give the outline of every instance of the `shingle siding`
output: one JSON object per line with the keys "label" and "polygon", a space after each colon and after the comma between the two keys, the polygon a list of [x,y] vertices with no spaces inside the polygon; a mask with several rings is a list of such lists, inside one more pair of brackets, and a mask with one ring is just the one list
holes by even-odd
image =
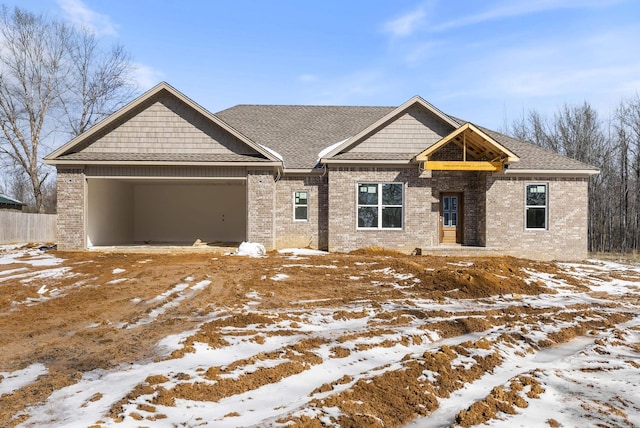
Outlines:
{"label": "shingle siding", "polygon": [[224,154],[228,153],[255,154],[248,146],[180,101],[167,95],[160,97],[123,123],[115,127],[105,134],[92,141],[83,151],[87,153],[165,153],[188,154]]}
{"label": "shingle siding", "polygon": [[453,128],[435,115],[415,105],[372,135],[364,139],[355,146],[345,151],[360,153],[364,152],[391,153],[409,153],[416,154],[438,141],[451,132]]}

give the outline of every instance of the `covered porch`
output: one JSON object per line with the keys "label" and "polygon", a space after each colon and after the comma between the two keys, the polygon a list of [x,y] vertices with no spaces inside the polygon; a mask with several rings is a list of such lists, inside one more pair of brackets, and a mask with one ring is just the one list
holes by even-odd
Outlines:
{"label": "covered porch", "polygon": [[[486,195],[491,175],[503,172],[510,162],[520,161],[517,156],[475,125],[467,123],[424,150],[415,157],[423,174],[431,178],[432,199],[437,206],[438,218],[438,246],[432,249],[454,250],[486,247],[487,205]],[[495,248],[497,253],[503,248]]]}

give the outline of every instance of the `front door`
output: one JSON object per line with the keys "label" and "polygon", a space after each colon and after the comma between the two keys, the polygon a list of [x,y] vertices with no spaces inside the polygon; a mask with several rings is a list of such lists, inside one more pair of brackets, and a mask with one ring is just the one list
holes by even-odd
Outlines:
{"label": "front door", "polygon": [[462,244],[462,193],[442,193],[440,200],[440,243]]}

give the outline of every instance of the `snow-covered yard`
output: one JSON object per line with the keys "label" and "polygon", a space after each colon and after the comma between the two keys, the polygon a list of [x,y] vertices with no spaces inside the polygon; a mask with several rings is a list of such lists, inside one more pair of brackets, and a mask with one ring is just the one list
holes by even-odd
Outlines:
{"label": "snow-covered yard", "polygon": [[540,263],[508,258],[476,258],[416,257],[370,253],[341,255],[292,250],[253,258],[208,254],[117,254],[42,252],[33,248],[0,247],[0,426],[158,426],[395,426],[426,427],[471,426],[485,423],[494,426],[640,426],[640,266],[629,262]]}

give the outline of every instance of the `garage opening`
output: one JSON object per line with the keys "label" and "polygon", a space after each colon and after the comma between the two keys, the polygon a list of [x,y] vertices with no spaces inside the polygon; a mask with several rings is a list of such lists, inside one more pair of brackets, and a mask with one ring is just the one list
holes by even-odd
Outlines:
{"label": "garage opening", "polygon": [[246,194],[246,179],[204,180],[170,180],[89,178],[87,182],[87,246],[115,246],[148,244],[155,245],[191,245],[197,240],[211,244],[238,243],[246,240],[247,229]]}

